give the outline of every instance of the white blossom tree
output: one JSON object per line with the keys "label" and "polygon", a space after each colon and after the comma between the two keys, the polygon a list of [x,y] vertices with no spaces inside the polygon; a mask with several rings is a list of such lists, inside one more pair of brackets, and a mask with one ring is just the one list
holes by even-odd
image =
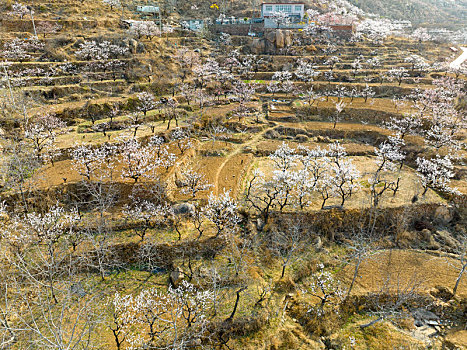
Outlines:
{"label": "white blossom tree", "polygon": [[212,311],[214,296],[213,292],[200,290],[185,280],[177,287],[170,286],[166,292],[153,288],[143,290],[136,296],[115,294],[113,301],[115,310],[124,325],[123,331],[126,335],[126,341],[132,349],[147,347],[169,349],[173,350],[200,346],[207,338],[206,333]]}
{"label": "white blossom tree", "polygon": [[152,178],[156,169],[160,166],[159,158],[155,158],[152,149],[149,145],[143,146],[140,142],[133,138],[122,138],[120,148],[119,146],[120,156],[120,160],[122,164],[122,169],[121,178],[132,178],[136,184],[140,178]]}
{"label": "white blossom tree", "polygon": [[235,199],[230,196],[230,191],[224,191],[224,192],[218,196],[211,193],[208,199],[208,203],[204,209],[204,213],[206,217],[215,225],[217,231],[216,236],[223,234],[227,230],[233,230],[240,221],[240,218],[238,214],[238,204]]}
{"label": "white blossom tree", "polygon": [[389,81],[397,81],[399,86],[401,85],[403,80],[409,76],[407,69],[403,67],[395,67],[390,69],[390,70],[386,72],[386,76]]}
{"label": "white blossom tree", "polygon": [[103,3],[109,6],[111,6],[110,7],[112,11],[114,7],[117,8],[122,6],[120,0],[102,0]]}
{"label": "white blossom tree", "polygon": [[418,115],[412,114],[406,114],[401,117],[391,117],[389,121],[384,124],[385,127],[396,132],[396,133],[400,134],[401,138],[404,139],[406,135],[415,135],[419,133],[421,129],[422,122]]}
{"label": "white blossom tree", "polygon": [[[399,133],[394,136],[389,136],[388,140],[382,143],[375,149],[377,170],[372,175],[369,180],[371,192],[371,199],[373,207],[377,207],[384,193],[388,190],[393,191],[394,195],[397,193],[400,181],[400,171],[403,165],[405,159],[405,155],[402,148],[405,144]],[[394,177],[395,172],[399,172],[398,177]]]}
{"label": "white blossom tree", "polygon": [[137,94],[137,108],[146,116],[148,111],[153,110],[156,106],[154,95],[148,92],[142,92]]}
{"label": "white blossom tree", "polygon": [[187,131],[187,130],[181,128],[177,128],[172,132],[171,137],[171,139],[175,142],[179,150],[182,155],[188,150],[193,147],[193,143]]}
{"label": "white blossom tree", "polygon": [[424,190],[422,194],[423,196],[430,189],[446,192],[457,192],[449,186],[451,180],[454,175],[454,167],[449,156],[441,158],[438,154],[434,159],[428,159],[421,157],[416,158],[417,170],[417,174],[419,177]]}
{"label": "white blossom tree", "polygon": [[105,60],[121,57],[126,55],[129,51],[127,47],[122,46],[114,44],[108,41],[96,42],[98,41],[85,41],[84,43],[80,44],[79,49],[75,53],[78,58],[85,61],[92,60],[98,60],[96,61]]}
{"label": "white blossom tree", "polygon": [[53,148],[57,134],[61,132],[64,127],[66,127],[66,123],[51,114],[46,113],[26,122],[24,134],[25,139],[29,140],[32,144],[34,152],[39,160],[43,155],[43,151],[48,148]]}
{"label": "white blossom tree", "polygon": [[194,199],[198,193],[198,192],[205,191],[214,186],[208,182],[204,174],[197,171],[190,167],[185,167],[187,168],[182,169],[180,173],[181,177],[179,180],[181,187],[181,194],[187,194],[191,195],[191,198]]}
{"label": "white blossom tree", "polygon": [[134,232],[143,242],[149,229],[155,228],[163,223],[167,214],[167,206],[162,204],[157,205],[147,200],[133,200],[131,204],[126,204],[122,212],[126,220],[132,223]]}
{"label": "white blossom tree", "polygon": [[285,12],[281,11],[275,11],[271,13],[270,12],[269,16],[272,21],[276,24],[276,28],[279,29],[280,27],[287,26],[290,22],[291,20],[289,14]]}
{"label": "white blossom tree", "polygon": [[111,179],[114,165],[113,158],[116,152],[116,147],[111,145],[104,145],[100,147],[93,148],[85,145],[78,145],[73,149],[71,153],[73,164],[73,168],[82,176],[89,180],[94,177],[98,179],[106,178]]}
{"label": "white blossom tree", "polygon": [[338,122],[340,121],[342,112],[343,112],[347,104],[342,101],[340,101],[335,104],[336,111],[335,112],[331,114],[331,122],[333,122],[333,129],[335,129]]}
{"label": "white blossom tree", "polygon": [[311,282],[309,284],[305,292],[319,299],[320,303],[316,307],[311,307],[308,311],[312,316],[317,317],[323,316],[325,313],[334,312],[338,312],[338,307],[345,297],[345,290],[341,285],[340,281],[330,272],[324,269],[324,265],[319,263],[317,272],[313,273]]}
{"label": "white blossom tree", "polygon": [[312,62],[307,61],[303,60],[299,60],[298,65],[294,73],[297,78],[305,82],[309,83],[313,81],[315,77],[319,75],[319,72],[316,71],[316,67],[314,66]]}

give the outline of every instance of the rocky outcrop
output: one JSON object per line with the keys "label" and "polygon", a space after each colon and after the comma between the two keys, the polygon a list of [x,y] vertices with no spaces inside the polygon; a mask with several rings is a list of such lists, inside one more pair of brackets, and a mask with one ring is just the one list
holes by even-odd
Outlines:
{"label": "rocky outcrop", "polygon": [[252,53],[257,55],[262,54],[265,52],[266,44],[264,39],[254,39],[250,45],[250,49]]}
{"label": "rocky outcrop", "polygon": [[249,46],[251,52],[255,54],[270,53],[274,52],[278,49],[282,49],[291,46],[293,41],[293,35],[292,31],[288,30],[275,30],[266,32],[263,38],[259,39],[254,39]]}
{"label": "rocky outcrop", "polygon": [[275,33],[275,41],[274,43],[276,48],[280,49],[283,48],[290,46],[292,43],[292,32],[289,30],[277,30]]}

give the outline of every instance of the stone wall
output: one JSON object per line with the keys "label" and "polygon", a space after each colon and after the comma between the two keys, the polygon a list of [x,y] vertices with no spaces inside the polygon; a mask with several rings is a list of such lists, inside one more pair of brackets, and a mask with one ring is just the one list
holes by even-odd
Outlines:
{"label": "stone wall", "polygon": [[[216,35],[222,32],[232,35],[247,36],[250,30],[250,24],[227,24],[223,25],[217,24],[219,25],[213,25],[212,30]],[[251,26],[251,32],[262,35],[264,32],[264,23],[252,23]]]}

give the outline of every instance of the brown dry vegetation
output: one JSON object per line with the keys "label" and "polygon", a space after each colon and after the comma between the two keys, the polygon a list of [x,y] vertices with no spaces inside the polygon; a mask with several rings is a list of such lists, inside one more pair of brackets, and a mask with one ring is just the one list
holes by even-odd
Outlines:
{"label": "brown dry vegetation", "polygon": [[[429,340],[416,334],[411,312],[425,307],[439,315],[444,328],[437,334],[432,344],[434,349],[467,347],[465,331],[467,276],[460,282],[456,297],[446,300],[437,295],[438,287],[452,292],[460,264],[456,249],[457,240],[466,229],[466,131],[459,136],[464,148],[455,164],[456,176],[453,183],[462,193],[458,198],[431,189],[423,196],[414,161],[417,156],[433,156],[436,152],[425,145],[422,137],[408,135],[405,140],[408,159],[401,172],[401,188],[396,197],[385,194],[378,210],[372,211],[369,201],[369,176],[375,169],[375,148],[392,133],[381,124],[391,118],[415,111],[408,104],[397,111],[391,98],[407,95],[414,88],[431,89],[433,80],[441,72],[427,72],[418,83],[411,76],[401,84],[385,81],[370,83],[377,95],[364,103],[363,98],[342,98],[346,105],[341,121],[334,127],[329,117],[334,113],[337,99],[333,97],[310,106],[305,98],[291,94],[268,94],[264,88],[275,71],[283,70],[298,59],[293,55],[260,55],[266,62],[249,79],[258,80],[257,92],[246,106],[260,115],[237,119],[233,113],[239,104],[223,96],[213,99],[202,111],[196,102],[187,103],[180,94],[180,68],[174,58],[177,48],[198,49],[204,60],[212,54],[222,62],[229,55],[220,51],[213,37],[178,31],[164,37],[151,38],[130,36],[119,24],[120,10],[111,11],[99,2],[51,1],[30,1],[36,10],[36,20],[50,20],[62,25],[60,31],[45,37],[47,52],[40,60],[34,56],[30,62],[15,62],[10,68],[14,70],[55,66],[66,61],[86,66],[73,55],[78,45],[86,40],[109,40],[127,45],[134,39],[139,48],[124,59],[131,63],[124,78],[112,79],[101,72],[101,77],[78,73],[54,78],[50,87],[34,76],[28,86],[15,88],[15,93],[31,98],[28,114],[32,117],[45,112],[54,114],[67,124],[66,131],[56,137],[56,147],[62,153],[53,164],[41,165],[25,182],[28,211],[45,212],[58,203],[69,210],[78,208],[81,216],[76,231],[90,233],[78,247],[67,246],[61,251],[72,265],[78,281],[96,293],[92,305],[99,323],[90,337],[98,349],[117,349],[109,326],[112,322],[108,304],[115,294],[132,295],[155,286],[166,293],[168,285],[175,285],[171,273],[178,271],[183,279],[204,290],[212,287],[210,268],[216,268],[219,275],[220,306],[207,331],[217,340],[224,336],[227,341],[212,347],[236,349],[425,349]],[[106,179],[101,190],[115,190],[115,202],[109,207],[94,205],[86,188],[87,182],[75,169],[70,150],[79,145],[98,147],[133,133],[129,116],[136,110],[136,94],[142,91],[152,92],[157,99],[176,97],[179,128],[190,128],[193,147],[182,155],[173,142],[168,142],[168,151],[177,156],[176,164],[168,169],[158,169],[154,177],[165,185],[165,194],[145,192],[143,198],[153,202],[166,201],[170,209],[184,204],[204,206],[210,193],[218,196],[228,191],[238,204],[239,223],[235,233],[221,234],[212,222],[204,220],[202,236],[188,214],[167,214],[163,221],[150,227],[143,240],[134,233],[143,226],[143,220],[129,220],[121,210],[131,203],[140,183],[121,177],[122,163],[117,160],[112,179]],[[324,148],[339,140],[363,177],[359,181],[360,188],[343,207],[320,211],[321,204],[317,194],[305,211],[291,206],[281,211],[274,207],[267,223],[245,200],[245,190],[255,170],[260,169],[269,176],[273,169],[268,157],[284,142],[293,147]],[[351,296],[338,307],[340,313],[315,317],[308,311],[319,304],[320,299],[304,292],[317,274],[320,262],[345,288],[351,284],[355,264],[344,260],[351,252],[352,234],[373,218],[376,211],[373,237],[380,250],[362,263]],[[359,52],[369,59],[376,46],[381,52],[383,67],[364,73],[375,79],[391,67],[404,65],[403,55],[410,51],[420,53],[419,45],[408,39],[388,38],[381,46],[365,40],[355,43],[339,43],[337,50],[343,58],[335,70],[337,77],[335,82],[314,81],[315,90],[322,91],[339,86],[364,88],[365,74],[359,73],[354,82],[343,82],[343,78],[351,75],[350,64]],[[405,316],[383,321],[365,329],[359,327],[375,317],[372,308],[375,296],[390,279],[392,285],[417,282],[417,300],[400,306]],[[2,234],[2,278],[22,285],[14,291],[5,283],[1,289],[5,296],[19,292],[37,302],[40,289],[29,283],[20,266],[8,263],[24,242]],[[281,278],[280,250],[274,250],[274,234],[281,230],[291,230],[290,221],[304,225],[304,243],[298,250],[299,258],[290,263]],[[169,141],[174,125],[168,130],[164,112],[155,109],[148,112],[135,137],[144,144],[156,134]],[[5,163],[12,155],[7,152],[24,130],[21,112],[4,109],[1,120]],[[213,187],[193,197],[180,193],[179,182],[187,165],[202,174]],[[29,19],[13,19],[3,15],[0,25],[0,43],[30,34],[32,28]],[[11,216],[24,214],[22,193],[14,185],[2,187],[2,198],[12,210]],[[449,56],[448,44],[424,43],[423,56],[432,62]],[[109,110],[117,104],[122,112],[113,120],[120,130],[97,131],[92,127],[109,121]],[[232,1],[228,3],[236,13],[249,16],[244,1]],[[249,37],[232,37],[240,51],[248,52]],[[316,44],[317,53],[305,53],[305,58],[321,61],[324,56],[322,44]],[[32,348],[26,336],[17,340],[12,349]],[[1,225],[6,233],[11,227],[10,216],[1,214]],[[179,1],[181,12],[194,15],[190,2]],[[242,293],[235,317],[229,319],[239,289]],[[217,15],[204,0],[201,9],[210,16]],[[212,135],[214,126],[225,127],[222,137]],[[78,302],[64,312],[69,317],[77,312]],[[11,1],[5,1],[0,7],[4,13],[11,8]],[[264,114],[262,108],[265,101],[269,102],[269,115]],[[125,8],[126,16],[137,19],[138,15]],[[103,272],[98,267],[102,258],[107,259]],[[69,336],[71,326],[65,325],[63,332]],[[235,274],[236,264],[246,267]],[[155,181],[142,181],[145,186],[154,185]],[[328,205],[339,204],[337,199],[330,199]],[[388,299],[397,294],[393,288],[389,293]],[[350,337],[354,337],[358,345],[351,345]],[[194,76],[189,76],[186,81],[193,84]],[[0,330],[4,333],[5,323],[0,322]],[[1,301],[2,310],[9,305]]]}

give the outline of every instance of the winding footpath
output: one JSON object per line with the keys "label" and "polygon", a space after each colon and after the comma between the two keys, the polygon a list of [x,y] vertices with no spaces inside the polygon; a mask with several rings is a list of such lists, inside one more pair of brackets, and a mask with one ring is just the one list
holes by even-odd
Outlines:
{"label": "winding footpath", "polygon": [[450,64],[450,66],[452,69],[456,69],[460,67],[467,59],[467,47],[461,47],[461,50],[463,50],[463,53],[455,60]]}
{"label": "winding footpath", "polygon": [[[217,195],[219,195],[221,192],[219,185],[221,181],[220,177],[223,169],[232,158],[237,155],[243,152],[244,148],[246,147],[255,145],[264,136],[267,131],[272,130],[275,126],[275,125],[264,129],[260,132],[252,137],[251,139],[235,148],[231,153],[227,155],[222,163],[219,167],[216,173],[215,180],[213,185]],[[238,187],[242,185],[240,180],[237,184],[237,189],[232,189],[234,190],[234,194],[238,191]],[[247,176],[249,167],[246,167],[245,173]]]}

